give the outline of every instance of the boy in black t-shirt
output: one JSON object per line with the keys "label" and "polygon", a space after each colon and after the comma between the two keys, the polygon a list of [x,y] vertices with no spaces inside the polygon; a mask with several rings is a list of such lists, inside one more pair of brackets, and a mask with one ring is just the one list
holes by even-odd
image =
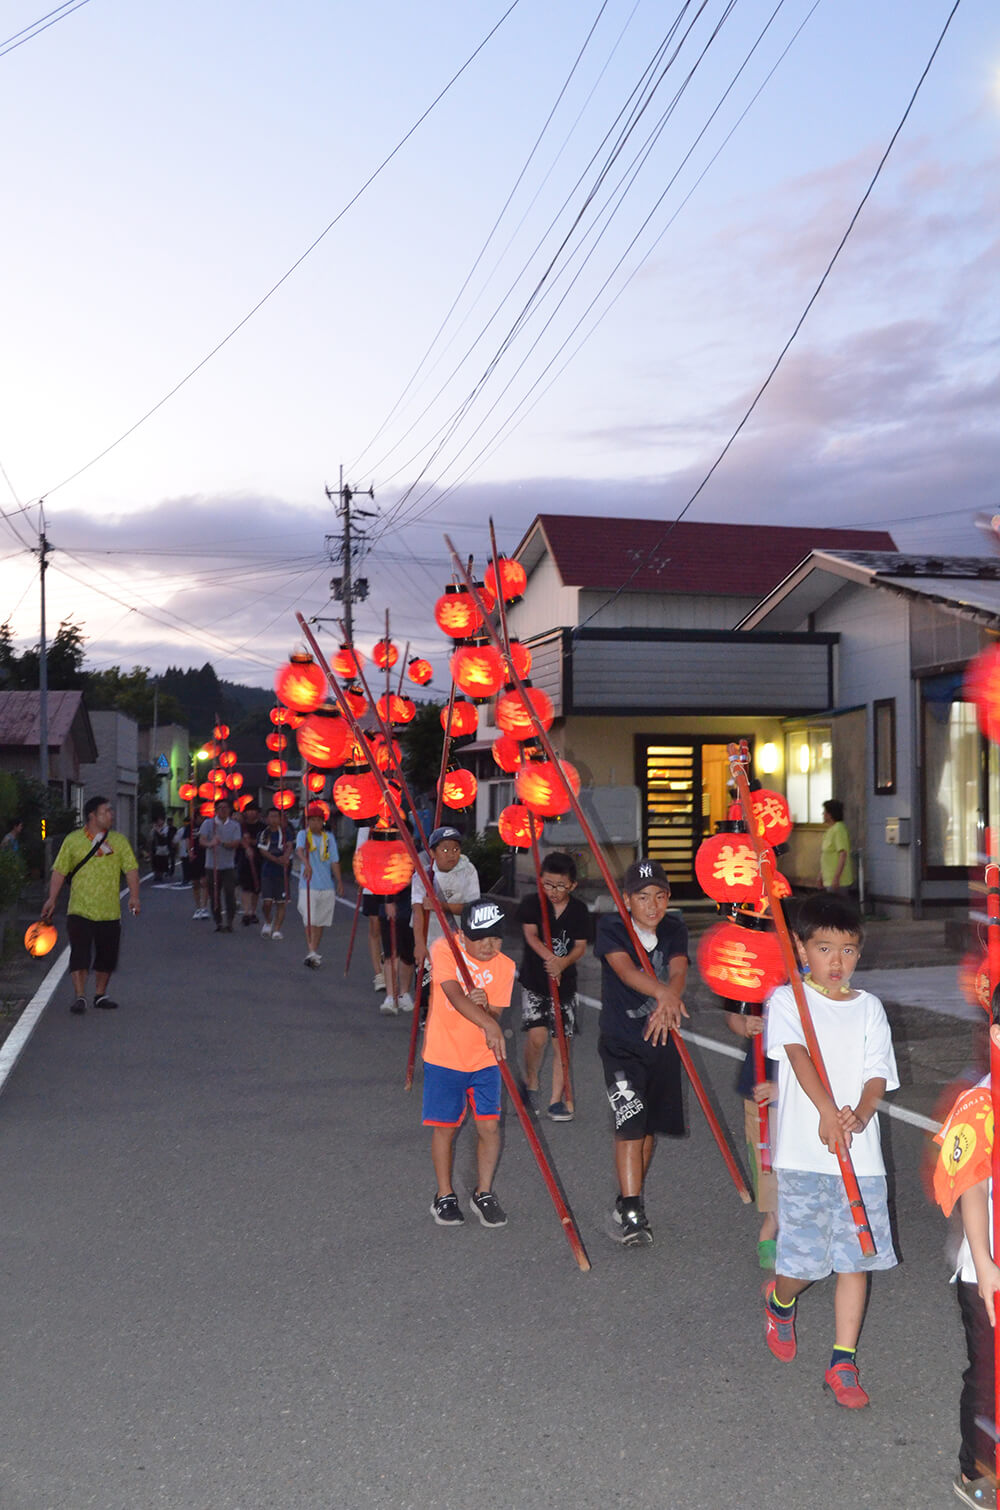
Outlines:
{"label": "boy in black t-shirt", "polygon": [[[576,1028],[576,962],[584,955],[589,937],[589,912],[584,904],[571,896],[576,884],[576,865],[570,856],[556,851],[546,856],[541,865],[541,886],[545,895],[552,949],[546,947],[540,899],[537,890],[521,902],[517,916],[526,943],[518,976],[522,989],[522,1030],[526,1035],[524,1050],[524,1091],[536,1092],[547,1039],[556,1034],[549,978],[556,980],[566,1037],[571,1040]],[[554,1121],[569,1121],[575,1115],[572,1101],[564,1099],[564,1081],[561,1055],[553,1050],[551,1098],[547,1115]]]}
{"label": "boy in black t-shirt", "polygon": [[670,893],[668,878],[658,863],[644,858],[629,867],[621,887],[634,927],[660,982],[655,985],[641,965],[619,913],[605,914],[598,921],[595,952],[602,962],[602,1005],[598,1048],[604,1068],[608,1097],[615,1116],[615,1162],[620,1191],[613,1218],[620,1229],[620,1240],[627,1245],[649,1244],[654,1239],[644,1209],[643,1186],[658,1134],[681,1136],[685,1131],[679,1056],[671,1033],[687,1015],[682,999],[688,963],[686,926],[667,915]]}

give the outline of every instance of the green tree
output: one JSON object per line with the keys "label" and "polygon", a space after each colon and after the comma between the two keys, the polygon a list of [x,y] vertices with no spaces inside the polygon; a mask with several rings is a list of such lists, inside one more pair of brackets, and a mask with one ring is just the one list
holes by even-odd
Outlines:
{"label": "green tree", "polygon": [[405,774],[415,797],[421,792],[436,791],[440,770],[443,742],[443,731],[441,723],[442,703],[418,703],[415,718],[397,733],[397,737],[402,750]]}

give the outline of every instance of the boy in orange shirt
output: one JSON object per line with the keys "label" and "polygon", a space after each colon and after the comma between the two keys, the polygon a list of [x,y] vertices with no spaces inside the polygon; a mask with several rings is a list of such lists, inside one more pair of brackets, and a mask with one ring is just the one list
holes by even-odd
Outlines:
{"label": "boy in orange shirt", "polygon": [[474,984],[467,994],[448,939],[440,938],[431,945],[432,988],[424,1042],[423,1124],[432,1128],[431,1153],[438,1188],[430,1211],[438,1225],[459,1226],[465,1219],[451,1183],[455,1137],[470,1105],[477,1131],[477,1188],[471,1200],[484,1227],[502,1227],[508,1220],[491,1187],[501,1148],[499,1126],[501,1078],[498,1061],[506,1058],[505,1039],[497,1018],[510,1003],[516,968],[515,962],[502,953],[505,912],[492,900],[482,899],[466,903],[455,940]]}

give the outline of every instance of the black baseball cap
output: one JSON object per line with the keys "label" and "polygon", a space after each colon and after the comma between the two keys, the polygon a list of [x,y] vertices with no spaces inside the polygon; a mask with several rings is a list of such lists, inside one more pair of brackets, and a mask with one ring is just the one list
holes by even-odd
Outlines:
{"label": "black baseball cap", "polygon": [[503,938],[505,929],[506,914],[501,906],[493,900],[480,898],[464,905],[460,921],[461,931],[470,941],[493,937]]}
{"label": "black baseball cap", "polygon": [[428,838],[428,847],[432,850],[439,844],[447,840],[454,840],[460,843],[462,836],[461,831],[453,826],[441,826],[434,829]]}
{"label": "black baseball cap", "polygon": [[625,874],[621,889],[626,896],[642,890],[653,884],[669,891],[669,881],[666,873],[658,862],[648,859],[642,859],[630,865]]}

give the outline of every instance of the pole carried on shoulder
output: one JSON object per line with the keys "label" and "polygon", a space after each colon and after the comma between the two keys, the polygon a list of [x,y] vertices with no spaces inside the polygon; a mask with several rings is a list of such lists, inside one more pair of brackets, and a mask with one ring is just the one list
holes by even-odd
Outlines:
{"label": "pole carried on shoulder", "polygon": [[[631,917],[578,799],[558,760],[548,734],[526,694],[524,684],[516,668],[510,663],[510,676],[533,723],[539,743],[558,774],[571,808],[582,830],[625,928],[640,968],[653,979],[658,981],[649,958],[635,931]],[[706,1093],[681,1033],[671,1030],[683,1066],[741,1200],[748,1205],[752,1198]],[[484,603],[469,573],[465,571],[450,538],[446,534],[445,542],[452,556],[455,567],[481,614],[485,630],[496,648],[503,653],[499,635],[489,616]]]}
{"label": "pole carried on shoulder", "polygon": [[[1000,1000],[996,994],[1000,988],[1000,867],[993,862],[986,867],[984,876],[987,892],[987,955],[990,991],[990,1024],[993,1020],[994,1003]],[[991,1164],[993,1198],[991,1202],[992,1212],[991,1251],[994,1257],[1000,1252],[1000,1201],[997,1194],[1000,1190],[1000,1139],[997,1134],[1000,1122],[1000,1051],[990,1034],[990,1085],[994,1130]],[[1000,1326],[993,1326],[994,1367],[994,1413],[993,1430],[995,1442],[994,1470],[997,1483],[997,1504],[1000,1505]]]}

